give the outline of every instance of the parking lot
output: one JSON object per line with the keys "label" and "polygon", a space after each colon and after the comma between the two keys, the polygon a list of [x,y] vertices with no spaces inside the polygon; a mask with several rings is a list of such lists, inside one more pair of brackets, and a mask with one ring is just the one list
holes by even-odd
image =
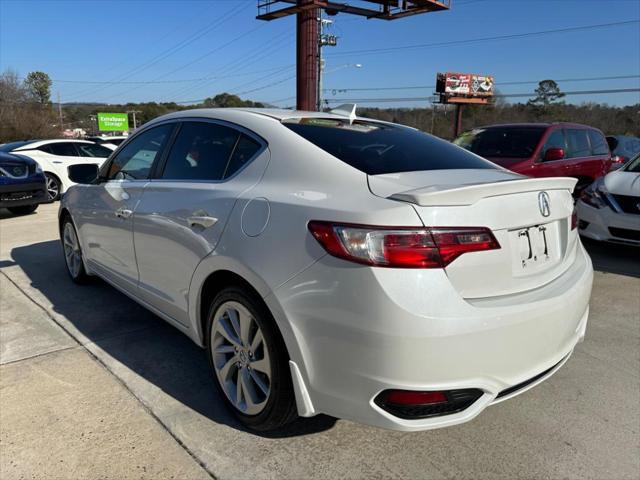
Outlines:
{"label": "parking lot", "polygon": [[299,421],[277,435],[262,436],[245,430],[228,414],[213,385],[204,352],[180,333],[100,280],[82,288],[73,284],[66,274],[57,231],[57,204],[41,206],[36,214],[16,218],[0,210],[0,478],[350,478],[640,478],[640,250],[630,247],[587,243],[596,271],[587,336],[565,366],[547,381],[519,397],[486,410],[472,422],[446,429],[409,434],[382,430],[324,416]]}

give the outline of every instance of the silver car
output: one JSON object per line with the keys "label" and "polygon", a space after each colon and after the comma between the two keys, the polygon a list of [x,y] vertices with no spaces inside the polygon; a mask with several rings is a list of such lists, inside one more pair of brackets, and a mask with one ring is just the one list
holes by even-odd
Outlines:
{"label": "silver car", "polygon": [[208,351],[213,377],[228,405],[248,427],[263,430],[278,428],[299,415],[307,417],[321,413],[403,431],[442,427],[468,421],[489,405],[518,395],[552,375],[565,363],[586,331],[592,280],[592,265],[578,238],[571,194],[575,178],[527,178],[508,171],[463,149],[409,127],[356,117],[354,107],[344,107],[333,113],[231,109],[193,110],[167,115],[145,125],[114,152],[97,173],[95,166],[71,166],[68,172],[76,184],[63,197],[60,208],[60,229],[69,275],[79,284],[96,274],[176,327]]}

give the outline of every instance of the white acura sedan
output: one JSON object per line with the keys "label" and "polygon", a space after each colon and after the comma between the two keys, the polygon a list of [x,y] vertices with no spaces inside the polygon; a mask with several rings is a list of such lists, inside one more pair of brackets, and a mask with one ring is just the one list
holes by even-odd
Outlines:
{"label": "white acura sedan", "polygon": [[354,106],[330,113],[251,109],[207,109],[178,112],[151,121],[125,142],[98,172],[83,165],[69,169],[78,185],[71,188],[60,203],[60,230],[68,272],[78,284],[96,274],[179,329],[207,350],[214,380],[227,404],[248,427],[260,430],[276,429],[298,416],[308,417],[321,413],[387,428],[408,431],[442,427],[471,420],[487,406],[517,395],[549,377],[563,365],[585,333],[593,275],[591,262],[578,238],[571,194],[575,178],[528,178],[509,172],[461,148],[408,127],[356,117]]}
{"label": "white acura sedan", "polygon": [[623,167],[600,178],[583,191],[577,205],[577,210],[579,217],[579,231],[581,235],[595,240],[622,243],[640,246],[640,153],[634,158],[627,162]]}

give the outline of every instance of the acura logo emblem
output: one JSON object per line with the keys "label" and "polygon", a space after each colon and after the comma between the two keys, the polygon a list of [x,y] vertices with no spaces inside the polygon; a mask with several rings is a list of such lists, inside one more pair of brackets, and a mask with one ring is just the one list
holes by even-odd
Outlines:
{"label": "acura logo emblem", "polygon": [[547,192],[544,191],[539,193],[538,198],[538,202],[540,213],[541,213],[543,217],[548,217],[550,214],[550,201],[549,196]]}

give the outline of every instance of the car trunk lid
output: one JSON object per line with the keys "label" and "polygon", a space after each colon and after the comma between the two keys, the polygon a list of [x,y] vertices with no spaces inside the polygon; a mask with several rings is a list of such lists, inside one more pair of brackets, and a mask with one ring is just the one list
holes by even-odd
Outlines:
{"label": "car trunk lid", "polygon": [[444,268],[453,285],[464,298],[480,298],[512,294],[540,287],[561,275],[573,262],[577,237],[576,231],[571,229],[571,218],[573,211],[572,191],[577,180],[563,177],[541,178],[528,178],[499,169],[493,170],[440,170],[369,176],[369,185],[372,193],[393,200],[412,204],[426,227],[488,227],[492,232],[502,248],[464,254]]}

